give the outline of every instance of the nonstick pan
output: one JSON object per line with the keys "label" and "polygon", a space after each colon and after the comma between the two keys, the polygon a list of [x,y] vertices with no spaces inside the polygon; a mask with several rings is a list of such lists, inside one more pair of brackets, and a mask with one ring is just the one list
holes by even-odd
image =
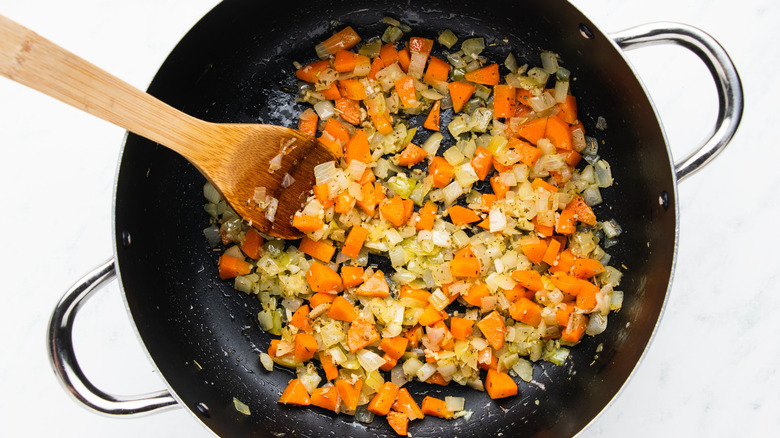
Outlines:
{"label": "nonstick pan", "polygon": [[[466,387],[410,384],[410,391],[418,396],[466,396],[466,408],[474,411],[472,418],[449,421],[431,418],[410,423],[411,436],[505,436],[556,437],[576,435],[613,399],[642,357],[661,315],[673,273],[677,244],[677,182],[699,169],[725,147],[738,126],[743,107],[740,80],[726,53],[711,37],[691,27],[669,23],[649,25],[607,36],[567,1],[421,1],[398,3],[376,1],[284,2],[226,0],[195,25],[170,54],[147,91],[188,114],[214,122],[258,122],[293,126],[302,107],[293,102],[296,95],[293,61],[308,62],[315,58],[313,46],[341,26],[350,25],[366,36],[382,34],[382,18],[388,15],[412,26],[414,35],[431,38],[447,27],[460,36],[475,35],[486,38],[489,58],[502,61],[510,50],[523,62],[536,63],[541,49],[558,52],[575,79],[573,89],[586,132],[599,140],[601,156],[611,164],[615,185],[603,193],[605,203],[596,210],[600,217],[616,219],[624,230],[620,243],[610,249],[613,264],[626,272],[620,287],[625,293],[624,307],[611,317],[607,331],[575,347],[563,367],[544,362],[534,363],[534,383],[520,382],[520,395],[496,401]],[[293,373],[282,368],[268,374],[259,363],[258,352],[266,350],[271,338],[255,323],[260,300],[234,291],[231,283],[218,280],[215,254],[201,232],[208,224],[202,192],[204,178],[178,154],[129,133],[123,149],[115,186],[115,256],[70,288],[54,311],[49,330],[49,346],[54,368],[67,390],[80,402],[97,411],[113,415],[136,415],[182,406],[218,436],[395,436],[383,420],[364,425],[347,416],[277,404],[277,400]],[[699,56],[715,77],[720,106],[716,125],[709,140],[691,156],[673,164],[661,122],[645,90],[621,50],[656,43],[681,44]],[[72,348],[72,325],[81,305],[100,285],[117,276],[131,317],[148,354],[169,387],[157,393],[137,396],[116,396],[97,389],[81,371]],[[252,414],[246,417],[234,408],[234,397],[249,406]],[[599,116],[608,122],[606,130],[595,129]]]}

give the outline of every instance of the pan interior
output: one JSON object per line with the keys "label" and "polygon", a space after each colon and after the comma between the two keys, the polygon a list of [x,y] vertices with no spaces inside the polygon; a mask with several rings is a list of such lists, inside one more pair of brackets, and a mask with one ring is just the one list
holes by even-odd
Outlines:
{"label": "pan interior", "polygon": [[[158,73],[148,91],[188,114],[213,122],[261,122],[294,127],[303,106],[294,102],[296,95],[293,61],[305,63],[315,59],[314,45],[347,24],[366,37],[383,33],[382,17],[391,16],[413,27],[412,35],[436,39],[437,32],[449,28],[462,39],[472,35],[486,38],[488,58],[501,63],[510,51],[522,62],[537,66],[540,49],[558,52],[575,79],[572,85],[586,133],[599,139],[600,155],[611,164],[616,185],[602,192],[605,202],[595,210],[602,219],[616,219],[625,231],[619,244],[609,249],[613,263],[626,273],[619,289],[625,291],[624,309],[610,316],[608,331],[577,346],[563,367],[544,362],[534,364],[534,383],[520,382],[519,396],[493,402],[485,394],[453,384],[447,387],[411,383],[410,390],[420,402],[423,395],[467,397],[466,407],[475,412],[470,420],[447,421],[431,418],[409,424],[412,436],[572,436],[593,419],[620,389],[644,351],[662,309],[672,269],[676,240],[676,214],[674,180],[663,133],[647,96],[621,54],[597,28],[566,1],[529,2],[519,1],[494,2],[489,9],[477,1],[419,1],[402,3],[336,0],[325,3],[294,3],[259,1],[226,1],[215,8],[183,38]],[[276,402],[294,372],[279,368],[267,374],[256,354],[267,349],[271,338],[258,327],[259,300],[234,290],[231,283],[218,280],[216,266],[217,254],[209,248],[201,230],[209,224],[202,193],[203,177],[181,157],[140,137],[129,135],[123,152],[117,181],[115,229],[121,280],[128,306],[143,342],[161,373],[177,396],[199,419],[220,436],[395,436],[381,418],[367,425],[317,409],[287,407]],[[233,408],[233,397],[248,405],[253,415],[244,416]],[[608,122],[606,131],[594,128],[599,115]]]}

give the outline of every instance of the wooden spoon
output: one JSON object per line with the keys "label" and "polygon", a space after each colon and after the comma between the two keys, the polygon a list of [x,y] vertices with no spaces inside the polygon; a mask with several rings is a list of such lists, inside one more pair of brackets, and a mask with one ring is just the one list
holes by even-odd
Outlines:
{"label": "wooden spoon", "polygon": [[[207,122],[190,116],[141,91],[0,14],[0,74],[169,148],[186,158],[215,186],[234,210],[252,225],[266,234],[287,239],[299,237],[303,234],[292,226],[292,218],[314,185],[314,166],[337,159],[340,151],[331,151],[319,141],[296,130],[279,126],[256,124],[220,124]],[[277,200],[275,215],[266,207],[266,202],[257,203],[255,199],[256,188],[264,187],[268,196]],[[270,161],[283,153],[279,170],[270,171]],[[282,184],[288,173],[293,183],[284,189]]]}

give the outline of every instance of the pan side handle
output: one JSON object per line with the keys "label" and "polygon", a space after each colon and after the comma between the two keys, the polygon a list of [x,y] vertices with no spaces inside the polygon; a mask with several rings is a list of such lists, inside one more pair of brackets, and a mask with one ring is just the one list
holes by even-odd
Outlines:
{"label": "pan side handle", "polygon": [[61,384],[74,399],[86,407],[103,414],[125,416],[145,414],[159,411],[178,406],[176,399],[166,390],[141,395],[123,396],[109,394],[95,387],[83,373],[76,358],[73,343],[72,331],[74,322],[80,308],[92,294],[109,281],[117,277],[113,257],[90,272],[72,286],[64,295],[54,310],[50,319],[47,335],[48,352],[53,369]]}
{"label": "pan side handle", "polygon": [[674,44],[682,46],[697,55],[706,66],[712,75],[717,88],[719,108],[715,125],[707,140],[695,151],[675,164],[675,171],[678,182],[693,174],[707,164],[727,146],[738,128],[744,110],[743,91],[741,81],[736,68],[724,48],[711,36],[699,29],[688,25],[676,23],[659,22],[646,24],[609,34],[619,47],[625,50],[660,44]]}

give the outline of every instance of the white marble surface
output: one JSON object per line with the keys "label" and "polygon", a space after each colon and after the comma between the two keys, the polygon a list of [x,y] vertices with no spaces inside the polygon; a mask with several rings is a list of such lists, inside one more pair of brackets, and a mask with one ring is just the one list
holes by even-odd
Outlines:
{"label": "white marble surface", "polygon": [[[780,184],[780,173],[773,167],[780,159],[776,138],[779,53],[776,43],[780,6],[775,0],[748,0],[737,4],[724,0],[628,2],[613,0],[575,0],[575,4],[608,32],[651,21],[678,21],[700,27],[716,37],[729,52],[742,74],[747,107],[741,127],[729,148],[712,164],[679,186],[680,234],[676,276],[660,327],[639,368],[612,404],[580,435],[589,438],[619,436],[778,436],[780,432],[780,343],[773,337],[780,333],[777,249],[774,222],[780,215],[774,184]],[[0,77],[0,185],[3,202],[0,227],[4,235],[0,279],[4,302],[0,307],[0,436],[128,437],[190,437],[210,435],[183,409],[131,420],[102,417],[75,405],[55,380],[45,352],[45,334],[49,313],[64,291],[83,274],[112,255],[111,216],[113,182],[123,131]],[[0,0],[0,11],[143,89],[167,54],[185,32],[217,2],[213,0],[70,0]],[[160,389],[162,384],[135,337],[115,284],[84,307],[76,325],[76,348],[85,371],[98,386],[114,393],[136,393]],[[699,142],[715,119],[715,93],[706,69],[691,54],[672,46],[634,51],[628,55],[648,87],[660,111],[674,153],[681,157]]]}

